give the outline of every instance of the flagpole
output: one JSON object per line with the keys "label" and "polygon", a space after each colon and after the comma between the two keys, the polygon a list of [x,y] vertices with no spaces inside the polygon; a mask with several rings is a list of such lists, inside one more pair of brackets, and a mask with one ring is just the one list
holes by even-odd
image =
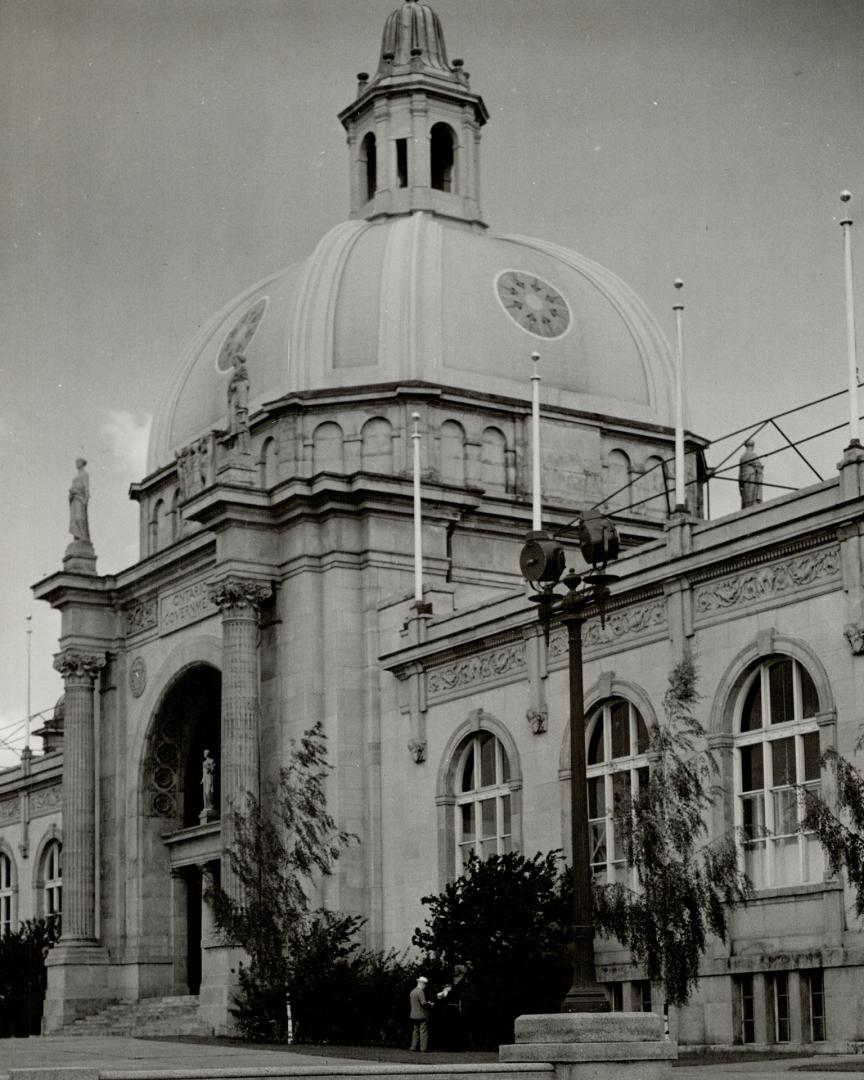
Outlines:
{"label": "flagpole", "polygon": [[853,223],[848,211],[848,204],[851,198],[851,192],[844,190],[840,197],[846,213],[840,224],[843,231],[845,290],[846,296],[847,353],[850,415],[850,447],[860,447],[857,353],[854,300],[852,250],[851,243],[851,228]]}
{"label": "flagpole", "polygon": [[411,437],[413,444],[413,503],[414,525],[414,572],[415,582],[414,595],[415,603],[419,604],[423,602],[422,530],[421,509],[420,466],[420,437],[419,426],[420,414],[415,412],[411,415],[414,422],[414,429]]}
{"label": "flagpole", "polygon": [[[675,511],[686,511],[686,506],[684,435],[684,351],[683,318],[684,304],[679,302],[674,305],[677,340],[675,392]],[[676,290],[682,290],[684,282],[678,278],[673,283]]]}
{"label": "flagpole", "polygon": [[533,352],[531,356],[533,367],[531,378],[532,384],[532,530],[538,533],[542,528],[542,501],[541,478],[540,441],[540,417],[539,394],[540,375],[538,370],[540,357],[539,352]]}
{"label": "flagpole", "polygon": [[25,741],[25,750],[30,751],[31,709],[31,666],[32,636],[32,615],[26,616],[27,627],[26,634],[26,718]]}

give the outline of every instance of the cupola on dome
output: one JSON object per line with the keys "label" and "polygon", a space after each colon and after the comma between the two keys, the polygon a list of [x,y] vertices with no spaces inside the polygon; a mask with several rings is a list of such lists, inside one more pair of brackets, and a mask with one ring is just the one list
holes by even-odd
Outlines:
{"label": "cupola on dome", "polygon": [[359,76],[356,100],[339,115],[348,135],[351,175],[351,219],[329,231],[306,259],[250,287],[215,316],[186,350],[171,388],[154,420],[147,471],[169,464],[182,445],[226,424],[226,398],[233,357],[241,351],[247,359],[251,411],[288,393],[414,380],[525,400],[533,350],[541,352],[542,394],[547,403],[630,421],[671,427],[671,353],[662,331],[639,298],[616,275],[578,254],[548,241],[488,233],[479,208],[479,138],[488,114],[458,60],[449,64],[440,23],[428,5],[408,1],[387,18],[376,77]]}

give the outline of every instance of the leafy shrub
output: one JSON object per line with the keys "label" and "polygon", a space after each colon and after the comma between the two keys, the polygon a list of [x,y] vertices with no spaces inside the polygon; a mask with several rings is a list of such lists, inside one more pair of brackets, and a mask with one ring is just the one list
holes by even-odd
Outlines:
{"label": "leafy shrub", "polygon": [[45,959],[56,938],[56,931],[54,925],[43,919],[23,922],[16,933],[8,933],[0,937],[0,1037],[23,1037],[40,1034],[46,984]]}
{"label": "leafy shrub", "polygon": [[484,1047],[513,1041],[513,1021],[518,1014],[556,1012],[570,983],[571,971],[567,951],[567,938],[571,917],[570,876],[563,869],[561,852],[555,851],[527,858],[516,852],[492,856],[483,861],[473,855],[461,876],[447,885],[441,894],[422,898],[431,911],[423,928],[416,929],[411,941],[427,955],[426,972],[435,983],[457,968],[465,968],[465,978],[460,984],[462,1036],[469,1045]]}

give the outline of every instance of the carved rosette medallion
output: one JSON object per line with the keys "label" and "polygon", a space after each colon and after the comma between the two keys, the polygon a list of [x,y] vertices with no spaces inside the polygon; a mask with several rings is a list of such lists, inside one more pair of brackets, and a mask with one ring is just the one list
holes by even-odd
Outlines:
{"label": "carved rosette medallion", "polygon": [[66,685],[83,684],[91,687],[101,668],[105,666],[106,660],[105,654],[85,653],[70,649],[62,652],[55,657],[53,666],[61,675]]}
{"label": "carved rosette medallion", "polygon": [[505,311],[516,324],[529,333],[542,338],[552,339],[560,337],[567,332],[571,323],[571,316],[567,302],[555,287],[530,273],[508,269],[499,273],[495,281],[496,295]]}
{"label": "carved rosette medallion", "polygon": [[147,672],[145,660],[142,656],[137,656],[133,661],[130,667],[128,680],[131,693],[136,698],[140,697],[146,688],[147,680]]}
{"label": "carved rosette medallion", "polygon": [[267,598],[271,596],[272,590],[269,585],[256,581],[230,577],[208,586],[208,595],[211,603],[218,607],[224,616],[236,615],[240,616],[253,614]]}
{"label": "carved rosette medallion", "polygon": [[148,763],[149,780],[148,785],[152,815],[162,817],[174,817],[177,811],[177,804],[179,781],[179,767],[181,759],[181,744],[183,736],[181,726],[172,714],[160,717],[153,739],[151,756]]}

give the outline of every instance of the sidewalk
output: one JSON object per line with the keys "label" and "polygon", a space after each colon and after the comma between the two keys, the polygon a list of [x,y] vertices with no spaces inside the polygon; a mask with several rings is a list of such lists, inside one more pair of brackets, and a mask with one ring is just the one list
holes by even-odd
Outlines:
{"label": "sidewalk", "polygon": [[[140,1039],[121,1037],[48,1037],[0,1040],[0,1080],[43,1080],[96,1080],[102,1074],[119,1080],[118,1073],[159,1073],[188,1078],[203,1071],[229,1070],[232,1076],[272,1076],[293,1073],[319,1076],[350,1071],[363,1075],[387,1073],[397,1075],[420,1066],[425,1073],[445,1077],[455,1072],[481,1075],[496,1072],[496,1053],[435,1053],[416,1055],[396,1050],[345,1047],[301,1049],[201,1040]],[[687,1062],[674,1069],[673,1080],[749,1080],[828,1080],[858,1075],[864,1077],[864,1057],[822,1057],[761,1060],[742,1060],[713,1064]]]}

